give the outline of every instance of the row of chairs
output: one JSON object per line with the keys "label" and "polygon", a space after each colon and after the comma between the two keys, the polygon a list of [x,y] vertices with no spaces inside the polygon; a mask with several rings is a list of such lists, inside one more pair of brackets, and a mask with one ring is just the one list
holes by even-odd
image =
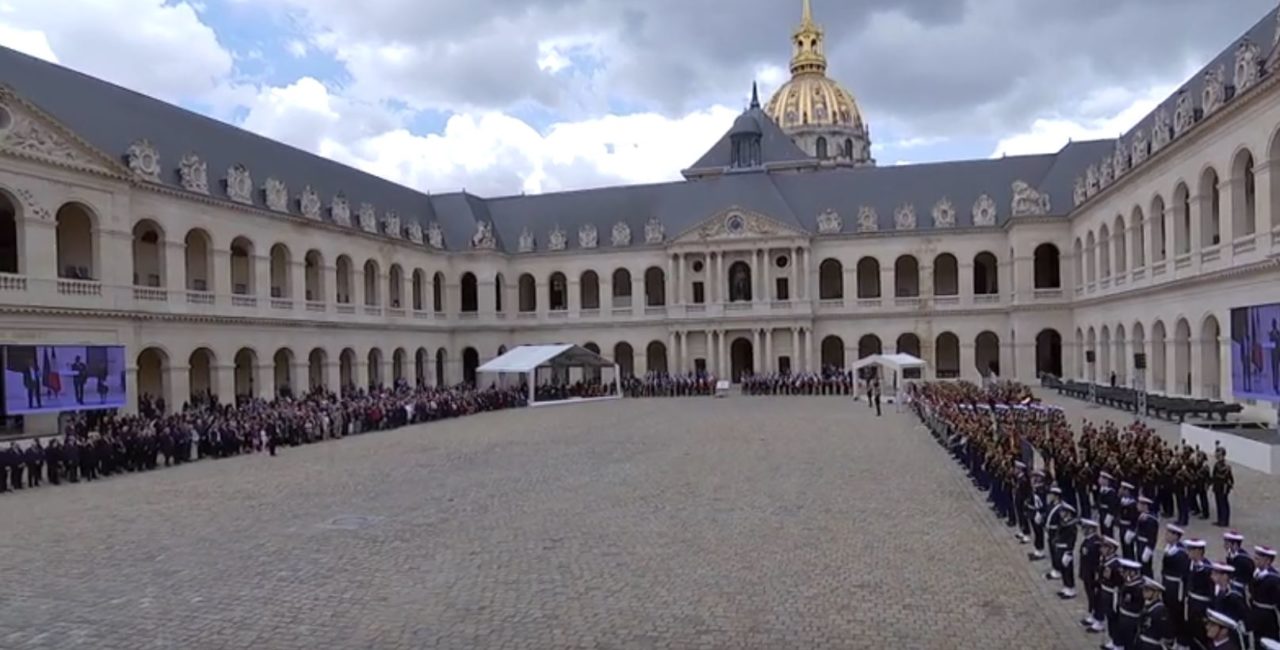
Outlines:
{"label": "row of chairs", "polygon": [[[1225,423],[1228,415],[1240,413],[1244,408],[1239,404],[1228,403],[1217,400],[1156,395],[1148,393],[1146,397],[1146,415],[1157,417],[1181,423],[1189,416],[1212,420],[1215,416]],[[1042,379],[1042,386],[1056,390],[1059,394],[1087,400],[1092,396],[1100,403],[1118,409],[1137,412],[1139,401],[1139,392],[1133,388],[1119,387],[1062,379],[1046,374]]]}

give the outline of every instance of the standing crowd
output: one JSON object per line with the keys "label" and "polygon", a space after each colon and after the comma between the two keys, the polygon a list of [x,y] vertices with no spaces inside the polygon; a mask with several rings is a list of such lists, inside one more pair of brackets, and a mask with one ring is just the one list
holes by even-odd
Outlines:
{"label": "standing crowd", "polygon": [[[995,383],[982,388],[969,383],[925,383],[909,387],[911,407],[969,474],[975,486],[986,493],[994,513],[1008,525],[1021,543],[1033,545],[1029,560],[1050,562],[1045,578],[1061,582],[1060,599],[1075,599],[1083,592],[1086,608],[1081,622],[1085,631],[1103,636],[1101,648],[1162,649],[1280,650],[1280,574],[1275,567],[1276,549],[1260,544],[1247,551],[1244,534],[1230,529],[1230,497],[1235,481],[1224,448],[1215,448],[1212,466],[1205,452],[1184,445],[1174,448],[1138,421],[1124,428],[1108,421],[1099,426],[1086,422],[1076,437],[1061,410],[1035,401],[1026,387],[1015,383]],[[1212,513],[1215,525],[1225,528],[1220,545],[1188,537],[1185,530],[1192,516],[1207,520]]]}
{"label": "standing crowd", "polygon": [[623,380],[623,395],[627,397],[665,397],[710,396],[715,394],[716,377],[706,372],[693,372],[682,374],[671,374],[660,372],[648,372],[643,377],[631,376]]}
{"label": "standing crowd", "polygon": [[166,413],[163,402],[142,398],[136,416],[89,412],[77,414],[67,424],[63,434],[43,443],[38,439],[21,446],[16,441],[0,449],[0,493],[43,485],[91,481],[114,474],[143,471],[210,458],[217,458],[265,451],[275,456],[278,446],[293,446],[435,420],[526,405],[526,392],[523,388],[413,387],[401,381],[392,387],[345,391],[342,396],[319,389],[298,398],[283,396],[271,401],[246,399],[223,405],[209,395],[194,400],[175,413]]}

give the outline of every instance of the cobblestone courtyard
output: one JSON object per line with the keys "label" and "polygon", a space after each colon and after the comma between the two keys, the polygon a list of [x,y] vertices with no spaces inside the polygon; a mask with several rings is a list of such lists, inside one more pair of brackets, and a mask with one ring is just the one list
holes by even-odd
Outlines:
{"label": "cobblestone courtyard", "polygon": [[257,456],[202,463],[83,486],[43,489],[0,498],[0,648],[1010,648],[1088,648],[1098,643],[1073,624],[1078,607],[1053,601],[1003,527],[999,529],[945,453],[906,415],[869,416],[865,407],[833,397],[634,400],[501,412]]}

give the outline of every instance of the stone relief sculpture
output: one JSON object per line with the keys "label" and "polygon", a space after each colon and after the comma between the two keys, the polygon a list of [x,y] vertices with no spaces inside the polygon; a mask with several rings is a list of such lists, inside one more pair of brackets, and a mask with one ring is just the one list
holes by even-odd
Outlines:
{"label": "stone relief sculpture", "polygon": [[155,147],[146,139],[135,141],[129,148],[126,156],[129,169],[143,179],[153,182],[159,182],[161,170],[159,155]]}
{"label": "stone relief sculpture", "polygon": [[817,220],[818,230],[820,234],[832,234],[841,232],[842,228],[842,220],[839,214],[833,209],[828,208],[818,215]]}
{"label": "stone relief sculpture", "polygon": [[84,164],[90,161],[71,141],[39,121],[30,117],[14,116],[14,123],[9,127],[6,137],[0,142],[13,151],[67,163]]}
{"label": "stone relief sculpture", "polygon": [[879,228],[879,218],[874,208],[870,206],[861,206],[859,210],[858,219],[858,228],[859,232],[876,232]]}
{"label": "stone relief sculpture", "polygon": [[1237,95],[1247,90],[1256,84],[1260,76],[1260,47],[1246,38],[1241,42],[1236,51],[1235,60],[1234,84]]}
{"label": "stone relief sculpture", "polygon": [[988,194],[983,194],[976,200],[972,210],[971,215],[974,225],[982,227],[995,225],[998,212],[995,201]]}
{"label": "stone relief sculpture", "polygon": [[620,221],[612,227],[612,245],[615,247],[625,247],[631,244],[632,235],[630,227],[624,222]]}
{"label": "stone relief sculpture", "polygon": [[1129,170],[1129,154],[1122,138],[1117,138],[1116,145],[1112,160],[1115,178],[1119,178]]}
{"label": "stone relief sculpture", "polygon": [[376,214],[374,207],[371,203],[365,202],[359,206],[357,214],[359,226],[363,231],[376,234],[378,230]]}
{"label": "stone relief sculpture", "polygon": [[557,224],[549,234],[547,246],[548,250],[555,251],[560,251],[565,250],[567,243],[567,237],[563,230]]}
{"label": "stone relief sculpture", "polygon": [[1216,68],[1205,72],[1201,103],[1205,115],[1212,115],[1225,101],[1226,90],[1225,83],[1225,68],[1222,64]]}
{"label": "stone relief sculpture", "polygon": [[948,198],[944,197],[932,208],[932,215],[935,228],[953,228],[956,224],[956,211],[953,204]]}
{"label": "stone relief sculpture", "polygon": [[1176,101],[1174,114],[1173,133],[1175,138],[1179,137],[1190,129],[1195,124],[1196,118],[1190,94],[1183,90],[1180,93]]}
{"label": "stone relief sculpture", "polygon": [[647,244],[655,244],[662,243],[665,238],[665,230],[661,221],[656,217],[651,217],[645,225],[645,240]]}
{"label": "stone relief sculpture", "polygon": [[302,215],[309,219],[316,220],[320,220],[321,202],[319,196],[310,186],[306,186],[298,199],[299,203],[299,209]]}
{"label": "stone relief sculpture", "polygon": [[1150,145],[1146,133],[1143,129],[1138,129],[1135,133],[1131,144],[1132,166],[1136,167],[1146,160],[1150,152]]}
{"label": "stone relief sculpture", "polygon": [[1169,143],[1172,138],[1172,126],[1169,114],[1167,108],[1161,107],[1155,114],[1151,138],[1151,142],[1150,153],[1156,153]]}
{"label": "stone relief sculpture", "polygon": [[591,224],[583,225],[579,230],[579,248],[588,249],[596,248],[598,243],[598,231],[595,225]]}
{"label": "stone relief sculpture", "polygon": [[477,222],[476,232],[472,236],[472,246],[474,249],[487,250],[493,250],[496,246],[496,242],[491,223],[484,221]]}
{"label": "stone relief sculpture", "polygon": [[1109,156],[1103,159],[1099,164],[1099,177],[1100,189],[1107,188],[1114,180],[1114,169],[1112,165],[1112,158]]}
{"label": "stone relief sculpture", "polygon": [[535,239],[533,234],[526,226],[520,234],[518,244],[518,251],[522,253],[527,253],[535,250]]}
{"label": "stone relief sculpture", "polygon": [[349,204],[347,198],[341,193],[336,195],[331,204],[330,210],[332,219],[335,224],[345,227],[350,227],[351,223],[350,210]]}
{"label": "stone relief sculpture", "polygon": [[444,249],[444,242],[442,229],[438,222],[433,221],[428,225],[427,234],[427,239],[428,245],[432,248],[441,250]]}
{"label": "stone relief sculpture", "polygon": [[227,176],[225,180],[226,192],[229,199],[235,202],[250,205],[254,204],[252,195],[253,185],[250,173],[244,164],[236,164],[228,169]]}
{"label": "stone relief sculpture", "polygon": [[267,207],[273,211],[284,212],[288,212],[288,195],[286,185],[281,181],[274,178],[268,178],[264,184],[264,201]]}
{"label": "stone relief sculpture", "polygon": [[1012,216],[1039,216],[1048,214],[1050,210],[1050,202],[1048,194],[1040,192],[1025,182],[1018,179],[1012,185],[1013,196],[1012,203]]}
{"label": "stone relief sculpture", "polygon": [[179,178],[181,186],[187,191],[205,194],[209,194],[207,168],[207,164],[194,153],[188,153],[182,157],[179,163]]}
{"label": "stone relief sculpture", "polygon": [[1084,203],[1089,198],[1087,192],[1085,179],[1081,176],[1077,176],[1074,181],[1073,190],[1073,202],[1074,206],[1078,206]]}
{"label": "stone relief sculpture", "polygon": [[1091,197],[1099,191],[1100,187],[1100,180],[1098,170],[1096,165],[1091,165],[1086,168],[1085,180],[1086,182],[1086,196]]}
{"label": "stone relief sculpture", "polygon": [[397,211],[392,210],[385,213],[383,221],[383,231],[388,237],[398,238],[402,238],[401,221]]}
{"label": "stone relief sculpture", "polygon": [[910,203],[904,203],[895,210],[895,226],[897,230],[914,230],[916,227],[916,215],[914,206]]}
{"label": "stone relief sculpture", "polygon": [[424,241],[424,234],[421,226],[417,221],[412,221],[406,226],[405,230],[406,236],[410,242],[421,245]]}

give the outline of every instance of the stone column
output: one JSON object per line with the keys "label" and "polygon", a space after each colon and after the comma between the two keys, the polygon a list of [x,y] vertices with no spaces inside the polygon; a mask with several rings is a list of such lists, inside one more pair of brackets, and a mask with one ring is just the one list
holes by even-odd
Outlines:
{"label": "stone column", "polygon": [[645,291],[644,275],[643,269],[639,275],[633,274],[631,278],[632,282],[632,313],[637,316],[642,316],[647,303],[647,298]]}
{"label": "stone column", "polygon": [[[756,280],[753,295],[753,302],[759,303],[767,301],[767,286],[766,282],[767,274],[766,263],[767,265],[767,255],[763,253],[760,249],[756,249],[753,253]],[[757,356],[758,358],[758,351],[756,351]]]}
{"label": "stone column", "polygon": [[820,368],[820,361],[816,347],[816,333],[812,327],[802,329],[805,340],[806,352],[806,367],[808,372],[817,372]]}
{"label": "stone column", "polygon": [[256,249],[250,260],[251,266],[250,272],[251,274],[252,290],[249,295],[256,296],[259,301],[259,306],[271,297],[271,285],[270,262],[269,256],[259,254]]}
{"label": "stone column", "polygon": [[222,295],[216,299],[225,305],[229,304],[229,296],[234,288],[232,281],[230,253],[229,249],[214,248],[210,243],[208,253],[212,258],[211,262],[212,271],[208,286],[209,291]]}
{"label": "stone column", "polygon": [[1280,183],[1276,182],[1275,170],[1280,166],[1280,161],[1272,161],[1265,165],[1255,165],[1255,230],[1259,238],[1257,249],[1265,254],[1276,252],[1277,248],[1272,245],[1273,238],[1267,235],[1276,227],[1278,218],[1274,211],[1280,208]]}
{"label": "stone column", "polygon": [[[1221,216],[1219,225],[1221,241],[1223,245],[1224,259],[1230,259],[1233,255],[1233,248],[1232,244],[1236,238],[1246,235],[1245,229],[1238,229],[1235,222],[1236,192],[1238,186],[1243,194],[1244,179],[1234,177],[1220,178],[1219,183],[1221,204],[1220,209]],[[1242,212],[1245,206],[1241,206]],[[1255,204],[1257,203],[1255,193]]]}
{"label": "stone column", "polygon": [[960,378],[976,381],[980,378],[976,365],[976,352],[974,340],[961,340],[959,344],[960,360]]}
{"label": "stone column", "polygon": [[791,327],[792,347],[792,364],[793,373],[802,371],[806,366],[802,365],[802,358],[800,344],[799,333],[800,329],[797,327]]}
{"label": "stone column", "polygon": [[571,318],[578,318],[581,310],[581,293],[580,276],[572,278],[566,277],[566,305]]}
{"label": "stone column", "polygon": [[763,373],[761,358],[761,330],[754,326],[752,329],[753,342],[752,355],[752,373]]}
{"label": "stone column", "polygon": [[56,225],[53,212],[56,208],[50,207],[49,219],[42,219],[32,214],[32,209],[22,209],[23,221],[18,235],[22,238],[19,259],[19,272],[33,279],[52,279],[58,277],[56,253]]}
{"label": "stone column", "polygon": [[665,278],[665,289],[664,302],[668,305],[674,304],[675,300],[676,284],[676,255],[667,254],[667,266]]}
{"label": "stone column", "polygon": [[716,253],[716,261],[715,283],[713,288],[714,302],[719,303],[727,302],[727,282],[725,276],[725,266],[724,251],[720,251]]}
{"label": "stone column", "polygon": [[286,298],[293,301],[293,308],[297,310],[301,310],[305,309],[306,294],[305,292],[306,284],[306,270],[304,261],[295,259],[290,261],[288,272],[289,274],[289,284]]}
{"label": "stone column", "polygon": [[812,253],[811,249],[803,247],[801,249],[803,265],[802,267],[803,273],[801,282],[802,286],[802,293],[798,294],[802,299],[807,300],[813,299],[811,288],[813,284],[812,267],[811,261]]}
{"label": "stone column", "polygon": [[138,371],[136,359],[129,361],[125,369],[125,382],[126,400],[122,411],[127,414],[136,414],[138,411],[138,403],[139,397],[138,393],[137,378]]}
{"label": "stone column", "polygon": [[789,273],[789,292],[788,301],[798,301],[801,296],[799,274],[798,267],[800,263],[800,258],[803,250],[797,247],[792,249],[793,252],[788,269]]}
{"label": "stone column", "polygon": [[763,366],[764,372],[773,372],[775,365],[775,357],[773,353],[773,344],[772,346],[773,333],[771,328],[767,328],[762,331],[764,350],[764,361]]}
{"label": "stone column", "polygon": [[718,339],[718,377],[725,378],[729,378],[730,370],[730,364],[728,358],[728,344],[726,340],[727,331],[722,329],[717,331]]}

